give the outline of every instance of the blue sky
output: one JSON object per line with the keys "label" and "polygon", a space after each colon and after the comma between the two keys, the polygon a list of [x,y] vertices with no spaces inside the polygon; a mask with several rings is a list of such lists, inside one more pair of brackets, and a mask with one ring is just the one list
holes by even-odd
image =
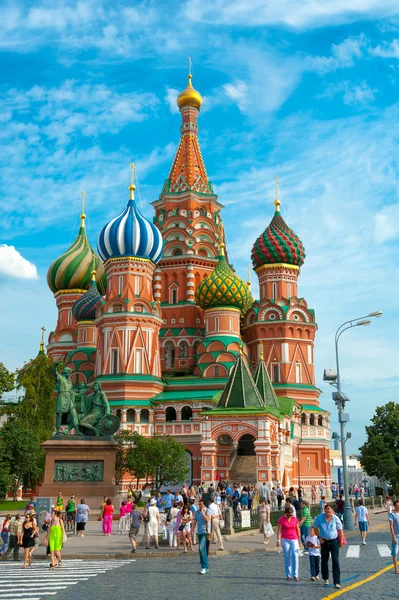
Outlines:
{"label": "blue sky", "polygon": [[180,119],[175,103],[176,94],[186,85],[187,55],[193,59],[194,85],[205,98],[199,121],[201,146],[208,173],[225,208],[223,213],[230,255],[239,274],[245,277],[253,242],[273,216],[274,174],[279,176],[283,216],[305,243],[307,258],[300,277],[300,293],[316,311],[319,329],[316,341],[317,384],[325,390],[321,404],[334,412],[329,389],[322,386],[322,370],[334,364],[333,336],[338,324],[380,308],[384,313],[383,319],[374,319],[371,327],[352,330],[343,335],[341,350],[343,385],[350,398],[352,451],[364,440],[364,429],[376,405],[398,399],[398,326],[397,322],[399,210],[398,198],[399,88],[399,6],[395,0],[303,0],[300,4],[293,0],[189,0],[185,2],[81,2],[7,2],[0,21],[0,313],[1,340],[0,359],[12,370],[36,354],[43,323],[50,332],[56,323],[55,303],[46,284],[46,271],[52,260],[67,248],[77,233],[81,189],[87,191],[87,229],[93,245],[103,224],[126,204],[130,160],[136,161],[141,204],[148,216],[167,176],[179,138]]}

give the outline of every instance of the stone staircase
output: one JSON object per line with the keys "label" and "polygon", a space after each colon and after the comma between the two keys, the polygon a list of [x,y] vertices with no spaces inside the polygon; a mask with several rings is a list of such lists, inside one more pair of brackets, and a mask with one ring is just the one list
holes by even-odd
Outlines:
{"label": "stone staircase", "polygon": [[257,476],[256,472],[257,462],[257,457],[254,455],[250,455],[248,456],[237,456],[232,467],[229,478],[230,482],[240,482],[244,486],[257,484]]}

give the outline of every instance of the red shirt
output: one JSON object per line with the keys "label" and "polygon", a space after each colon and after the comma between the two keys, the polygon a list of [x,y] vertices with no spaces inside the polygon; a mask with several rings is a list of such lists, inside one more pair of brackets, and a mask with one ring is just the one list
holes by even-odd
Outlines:
{"label": "red shirt", "polygon": [[297,518],[292,516],[289,521],[284,515],[278,520],[278,526],[281,526],[281,538],[283,539],[294,540],[298,539],[297,530],[298,522]]}
{"label": "red shirt", "polygon": [[114,512],[114,508],[112,504],[111,505],[107,505],[107,503],[104,507],[103,511],[103,515],[110,515]]}

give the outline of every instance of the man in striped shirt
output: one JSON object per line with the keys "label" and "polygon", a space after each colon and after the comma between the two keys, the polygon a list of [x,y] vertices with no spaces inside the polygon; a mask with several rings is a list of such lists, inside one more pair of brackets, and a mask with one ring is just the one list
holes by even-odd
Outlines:
{"label": "man in striped shirt", "polygon": [[21,543],[22,524],[20,518],[20,514],[17,514],[14,520],[10,521],[8,530],[9,534],[9,545],[4,557],[5,560],[11,558],[11,552],[13,552],[13,560],[18,562],[19,556],[19,547]]}

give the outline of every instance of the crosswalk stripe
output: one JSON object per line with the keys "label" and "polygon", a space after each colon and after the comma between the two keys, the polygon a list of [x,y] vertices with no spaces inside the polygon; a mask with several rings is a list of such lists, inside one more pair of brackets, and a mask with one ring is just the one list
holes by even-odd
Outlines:
{"label": "crosswalk stripe", "polygon": [[[54,596],[61,590],[66,590],[69,586],[73,586],[88,579],[128,565],[137,560],[135,559],[106,562],[96,561],[86,561],[82,558],[71,561],[63,561],[62,567],[55,570],[49,570],[48,561],[37,561],[29,568],[21,570],[21,563],[0,564],[0,578],[1,600],[42,600],[49,596]],[[12,578],[17,575],[16,581],[12,583]]]}
{"label": "crosswalk stripe", "polygon": [[349,545],[348,548],[346,556],[346,558],[359,558],[360,554],[360,545]]}
{"label": "crosswalk stripe", "polygon": [[377,548],[379,553],[381,557],[387,557],[391,556],[391,551],[388,545],[384,544],[385,545],[377,545]]}

